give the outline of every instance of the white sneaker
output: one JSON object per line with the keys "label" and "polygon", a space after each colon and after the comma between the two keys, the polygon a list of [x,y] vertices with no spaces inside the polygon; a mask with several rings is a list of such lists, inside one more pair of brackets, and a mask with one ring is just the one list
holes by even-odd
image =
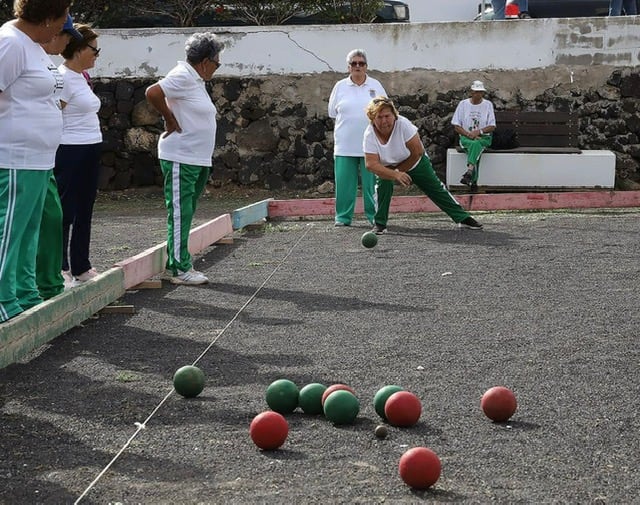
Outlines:
{"label": "white sneaker", "polygon": [[91,269],[77,276],[74,277],[75,281],[82,283],[88,281],[93,278],[97,276],[98,276],[98,272],[93,268],[91,268]]}
{"label": "white sneaker", "polygon": [[182,272],[175,276],[171,276],[169,279],[171,283],[175,284],[190,285],[197,285],[204,284],[209,282],[208,278],[203,274],[193,269],[186,272]]}
{"label": "white sneaker", "polygon": [[61,273],[64,280],[64,290],[67,290],[73,288],[76,284],[74,279],[70,272],[71,271],[66,271],[62,270]]}

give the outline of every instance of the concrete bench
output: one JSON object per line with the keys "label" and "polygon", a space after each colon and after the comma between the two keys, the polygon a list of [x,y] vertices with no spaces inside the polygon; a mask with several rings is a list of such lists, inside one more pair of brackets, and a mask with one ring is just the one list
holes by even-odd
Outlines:
{"label": "concrete bench", "polygon": [[[519,147],[503,150],[486,149],[481,158],[478,185],[486,189],[518,190],[523,188],[532,189],[568,189],[613,188],[615,181],[615,156],[613,152],[605,150],[582,150],[577,147],[578,127],[577,120],[569,113],[558,112],[496,111],[496,130],[509,128],[515,131]],[[446,185],[450,188],[467,188],[459,182],[466,169],[466,155],[459,146],[447,151]]]}

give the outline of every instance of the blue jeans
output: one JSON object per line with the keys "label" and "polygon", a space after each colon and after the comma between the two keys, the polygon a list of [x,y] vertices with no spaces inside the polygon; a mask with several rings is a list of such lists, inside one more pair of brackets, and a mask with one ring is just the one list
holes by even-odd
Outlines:
{"label": "blue jeans", "polygon": [[[494,20],[500,20],[505,19],[505,10],[506,0],[491,0],[492,5],[494,13]],[[518,0],[517,2],[520,12],[528,12],[528,0]],[[617,1],[613,0],[611,1]]]}
{"label": "blue jeans", "polygon": [[609,16],[618,16],[622,15],[622,11],[624,7],[625,15],[637,15],[637,9],[636,0],[610,0]]}

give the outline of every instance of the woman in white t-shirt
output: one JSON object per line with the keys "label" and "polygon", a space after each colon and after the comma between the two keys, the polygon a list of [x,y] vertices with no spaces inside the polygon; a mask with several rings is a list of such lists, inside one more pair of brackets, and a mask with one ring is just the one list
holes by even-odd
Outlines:
{"label": "woman in white t-shirt", "polygon": [[212,163],[216,132],[216,109],[205,86],[205,81],[211,80],[215,71],[220,67],[220,54],[225,46],[212,32],[192,34],[185,43],[186,61],[181,61],[163,78],[146,89],[146,99],[164,118],[165,132],[160,135],[158,146],[158,155],[164,179],[165,200],[168,212],[167,229],[167,251],[166,274],[172,283],[194,285],[207,283],[208,279],[204,274],[193,269],[192,259],[188,249],[189,233],[198,198],[206,186]]}
{"label": "woman in white t-shirt", "polygon": [[93,269],[89,258],[92,216],[98,185],[102,137],[98,113],[101,102],[95,94],[85,76],[87,70],[94,67],[97,58],[101,50],[98,46],[98,34],[87,25],[75,24],[75,28],[82,35],[82,39],[72,39],[62,52],[64,60],[58,69],[64,78],[64,87],[61,97],[63,109],[63,133],[61,143],[56,154],[55,174],[63,212],[62,267],[67,283],[71,275],[76,282],[85,282],[99,274]]}
{"label": "woman in white t-shirt", "polygon": [[457,223],[473,229],[482,229],[481,225],[465,211],[440,181],[433,168],[418,134],[418,129],[407,118],[400,116],[392,100],[381,96],[372,100],[366,110],[370,123],[365,132],[363,142],[366,167],[378,177],[376,187],[378,204],[373,231],[379,235],[386,232],[390,204],[395,182],[406,187],[414,183],[441,209]]}
{"label": "woman in white t-shirt", "polygon": [[2,25],[0,34],[0,323],[42,302],[36,282],[36,259],[39,231],[45,196],[62,130],[59,96],[63,83],[61,76],[41,45],[49,42],[63,30],[71,0],[16,0],[13,7],[17,18]]}
{"label": "woman in white t-shirt", "polygon": [[373,218],[376,211],[375,192],[375,176],[366,170],[362,148],[362,136],[368,123],[365,112],[366,107],[373,97],[388,95],[379,81],[367,75],[367,58],[363,49],[354,49],[348,53],[346,60],[349,72],[349,76],[337,82],[330,95],[328,106],[328,116],[335,119],[334,136],[335,223],[336,226],[349,226],[353,218],[356,202],[358,183],[360,177],[361,183],[364,212],[369,222],[373,224]]}

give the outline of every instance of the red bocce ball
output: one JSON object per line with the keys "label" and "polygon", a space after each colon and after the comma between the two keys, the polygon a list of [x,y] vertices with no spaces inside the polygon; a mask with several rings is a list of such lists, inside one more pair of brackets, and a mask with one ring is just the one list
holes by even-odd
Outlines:
{"label": "red bocce ball", "polygon": [[268,411],[256,416],[252,421],[249,429],[251,438],[256,446],[264,450],[273,450],[278,448],[283,445],[287,437],[289,428],[286,419],[280,414],[276,412]]}
{"label": "red bocce ball", "polygon": [[508,420],[515,412],[517,408],[517,401],[513,392],[508,388],[501,386],[495,386],[485,392],[481,399],[481,407],[486,416],[492,420],[498,422],[503,422]]}

